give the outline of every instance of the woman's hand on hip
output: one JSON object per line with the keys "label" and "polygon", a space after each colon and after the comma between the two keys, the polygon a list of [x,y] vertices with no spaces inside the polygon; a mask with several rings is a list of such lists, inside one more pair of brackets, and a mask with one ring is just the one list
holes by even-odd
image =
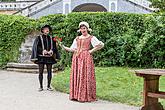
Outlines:
{"label": "woman's hand on hip", "polygon": [[89,50],[89,53],[92,54],[94,52],[91,50]]}

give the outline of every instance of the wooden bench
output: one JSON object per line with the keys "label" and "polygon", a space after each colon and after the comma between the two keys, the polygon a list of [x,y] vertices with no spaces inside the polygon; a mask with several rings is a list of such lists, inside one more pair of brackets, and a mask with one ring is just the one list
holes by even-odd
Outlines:
{"label": "wooden bench", "polygon": [[164,110],[162,105],[161,104],[158,100],[160,98],[165,99],[165,92],[159,91],[159,80],[160,76],[165,76],[165,69],[144,69],[142,70],[135,70],[136,75],[144,78],[144,82],[143,95],[143,108],[142,106],[141,110]]}

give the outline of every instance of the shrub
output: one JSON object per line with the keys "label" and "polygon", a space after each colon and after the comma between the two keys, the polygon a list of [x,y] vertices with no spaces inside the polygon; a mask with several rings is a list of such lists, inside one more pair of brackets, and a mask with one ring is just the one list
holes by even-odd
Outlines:
{"label": "shrub", "polygon": [[[0,43],[0,64],[1,66],[5,64],[10,61],[17,61],[18,56],[19,54],[18,49],[21,43],[24,39],[27,34],[34,29],[38,29],[39,30],[42,25],[48,24],[52,26],[53,30],[53,35],[63,37],[63,41],[66,46],[70,46],[75,37],[79,35],[79,33],[77,33],[78,27],[79,22],[83,21],[87,21],[90,25],[93,30],[91,34],[95,36],[99,39],[105,43],[105,47],[101,50],[95,53],[94,56],[95,65],[100,66],[119,66],[142,67],[147,67],[164,68],[165,66],[165,21],[165,17],[159,15],[153,14],[143,15],[145,14],[111,13],[107,13],[103,12],[91,13],[83,12],[81,13],[71,13],[67,15],[61,15],[61,14],[45,16],[41,18],[36,21],[31,19],[19,16],[14,16],[0,15],[0,32],[1,36]],[[66,66],[71,64],[71,53],[63,52],[65,51],[60,50],[61,55],[61,59],[57,66],[65,65]]]}

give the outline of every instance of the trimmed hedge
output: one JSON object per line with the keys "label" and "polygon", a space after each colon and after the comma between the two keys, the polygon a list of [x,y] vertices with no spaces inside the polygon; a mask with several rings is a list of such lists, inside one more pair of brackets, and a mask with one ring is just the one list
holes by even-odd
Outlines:
{"label": "trimmed hedge", "polygon": [[[70,46],[74,38],[78,35],[77,31],[79,22],[83,21],[87,21],[90,25],[93,30],[91,35],[97,36],[97,38],[101,40],[105,43],[105,47],[100,51],[96,52],[94,55],[95,65],[100,66],[120,66],[143,67],[149,67],[164,68],[165,66],[165,31],[164,27],[165,27],[164,17],[161,17],[154,14],[152,15],[135,14],[121,13],[72,13],[67,16],[65,23],[66,25],[66,31],[64,35],[66,35],[64,40],[66,45]],[[62,56],[63,64],[65,61],[65,64],[70,64],[71,60],[72,59],[67,59],[72,55],[67,53],[67,56],[65,53],[63,57]]]}
{"label": "trimmed hedge", "polygon": [[[23,40],[25,35],[30,31],[35,28],[39,29],[43,24],[50,24],[53,28],[54,32],[53,33],[59,36],[64,36],[63,41],[66,46],[70,46],[74,38],[80,34],[77,33],[78,27],[79,22],[83,21],[87,21],[90,25],[93,30],[91,34],[95,36],[101,40],[105,43],[105,47],[100,51],[96,52],[94,55],[95,65],[100,66],[119,66],[142,67],[149,67],[164,68],[165,66],[165,16],[160,16],[153,14],[148,15],[140,14],[116,13],[104,13],[98,12],[96,13],[73,13],[66,15],[68,16],[62,15],[51,15],[43,17],[36,22],[23,17],[18,17],[21,19],[26,19],[25,26],[23,21],[18,20],[21,28],[14,28],[18,25],[9,26],[10,23],[7,23],[7,26],[10,31],[3,32],[8,35],[7,36],[3,34],[3,38],[8,39],[8,43],[0,46],[4,52],[4,48],[8,48],[12,45],[9,39],[12,39],[13,29],[15,33],[20,33],[19,37],[17,36],[19,40],[15,39],[14,41],[18,41],[19,42],[17,46],[13,46],[14,49],[17,50]],[[58,65],[71,65],[71,53],[65,52],[61,50],[61,60]],[[18,54],[16,56],[5,59],[1,55],[0,58],[3,62],[7,62],[17,58]],[[26,32],[21,26],[27,27]],[[0,30],[5,28],[0,25]],[[17,16],[11,16],[8,18],[14,18]],[[11,19],[9,22],[13,22],[15,20]],[[7,22],[7,20],[3,20],[3,22]]]}
{"label": "trimmed hedge", "polygon": [[34,20],[24,17],[20,16],[2,15],[0,15],[0,67],[4,67],[7,63],[8,62],[17,62],[19,54],[19,48],[21,44],[24,40],[24,37],[31,32],[34,28],[35,24],[36,24]]}
{"label": "trimmed hedge", "polygon": [[96,36],[105,43],[105,47],[100,51],[94,54],[95,64],[99,66],[111,66],[115,65],[120,66],[139,66],[139,65],[137,61],[137,57],[133,57],[134,55],[135,44],[139,43],[138,42],[138,39],[141,37],[145,30],[143,19],[146,18],[142,15],[135,14],[117,13],[93,13],[87,14],[89,13],[84,13],[76,14],[78,13],[74,13],[67,16],[67,32],[68,38],[71,38],[71,40],[69,39],[66,41],[68,42],[72,41],[75,37],[77,34],[76,32],[78,24],[81,21],[85,21],[89,22],[90,25],[93,30],[92,34]]}

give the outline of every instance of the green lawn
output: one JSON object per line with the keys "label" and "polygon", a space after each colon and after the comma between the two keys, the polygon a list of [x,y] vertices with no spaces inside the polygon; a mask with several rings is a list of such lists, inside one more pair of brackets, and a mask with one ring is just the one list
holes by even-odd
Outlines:
{"label": "green lawn", "polygon": [[[130,68],[122,67],[96,67],[96,73],[97,91],[97,98],[107,100],[109,101],[123,103],[131,105],[138,106],[142,105],[142,98],[143,82],[143,78],[137,77],[134,73],[130,72],[129,73]],[[65,71],[59,72],[58,75],[54,76],[53,80],[52,85],[56,90],[63,92],[69,93],[69,82],[70,68],[66,68]],[[160,90],[165,91],[165,77],[161,77],[160,82]],[[165,105],[165,100],[161,100],[161,101],[164,107]]]}

